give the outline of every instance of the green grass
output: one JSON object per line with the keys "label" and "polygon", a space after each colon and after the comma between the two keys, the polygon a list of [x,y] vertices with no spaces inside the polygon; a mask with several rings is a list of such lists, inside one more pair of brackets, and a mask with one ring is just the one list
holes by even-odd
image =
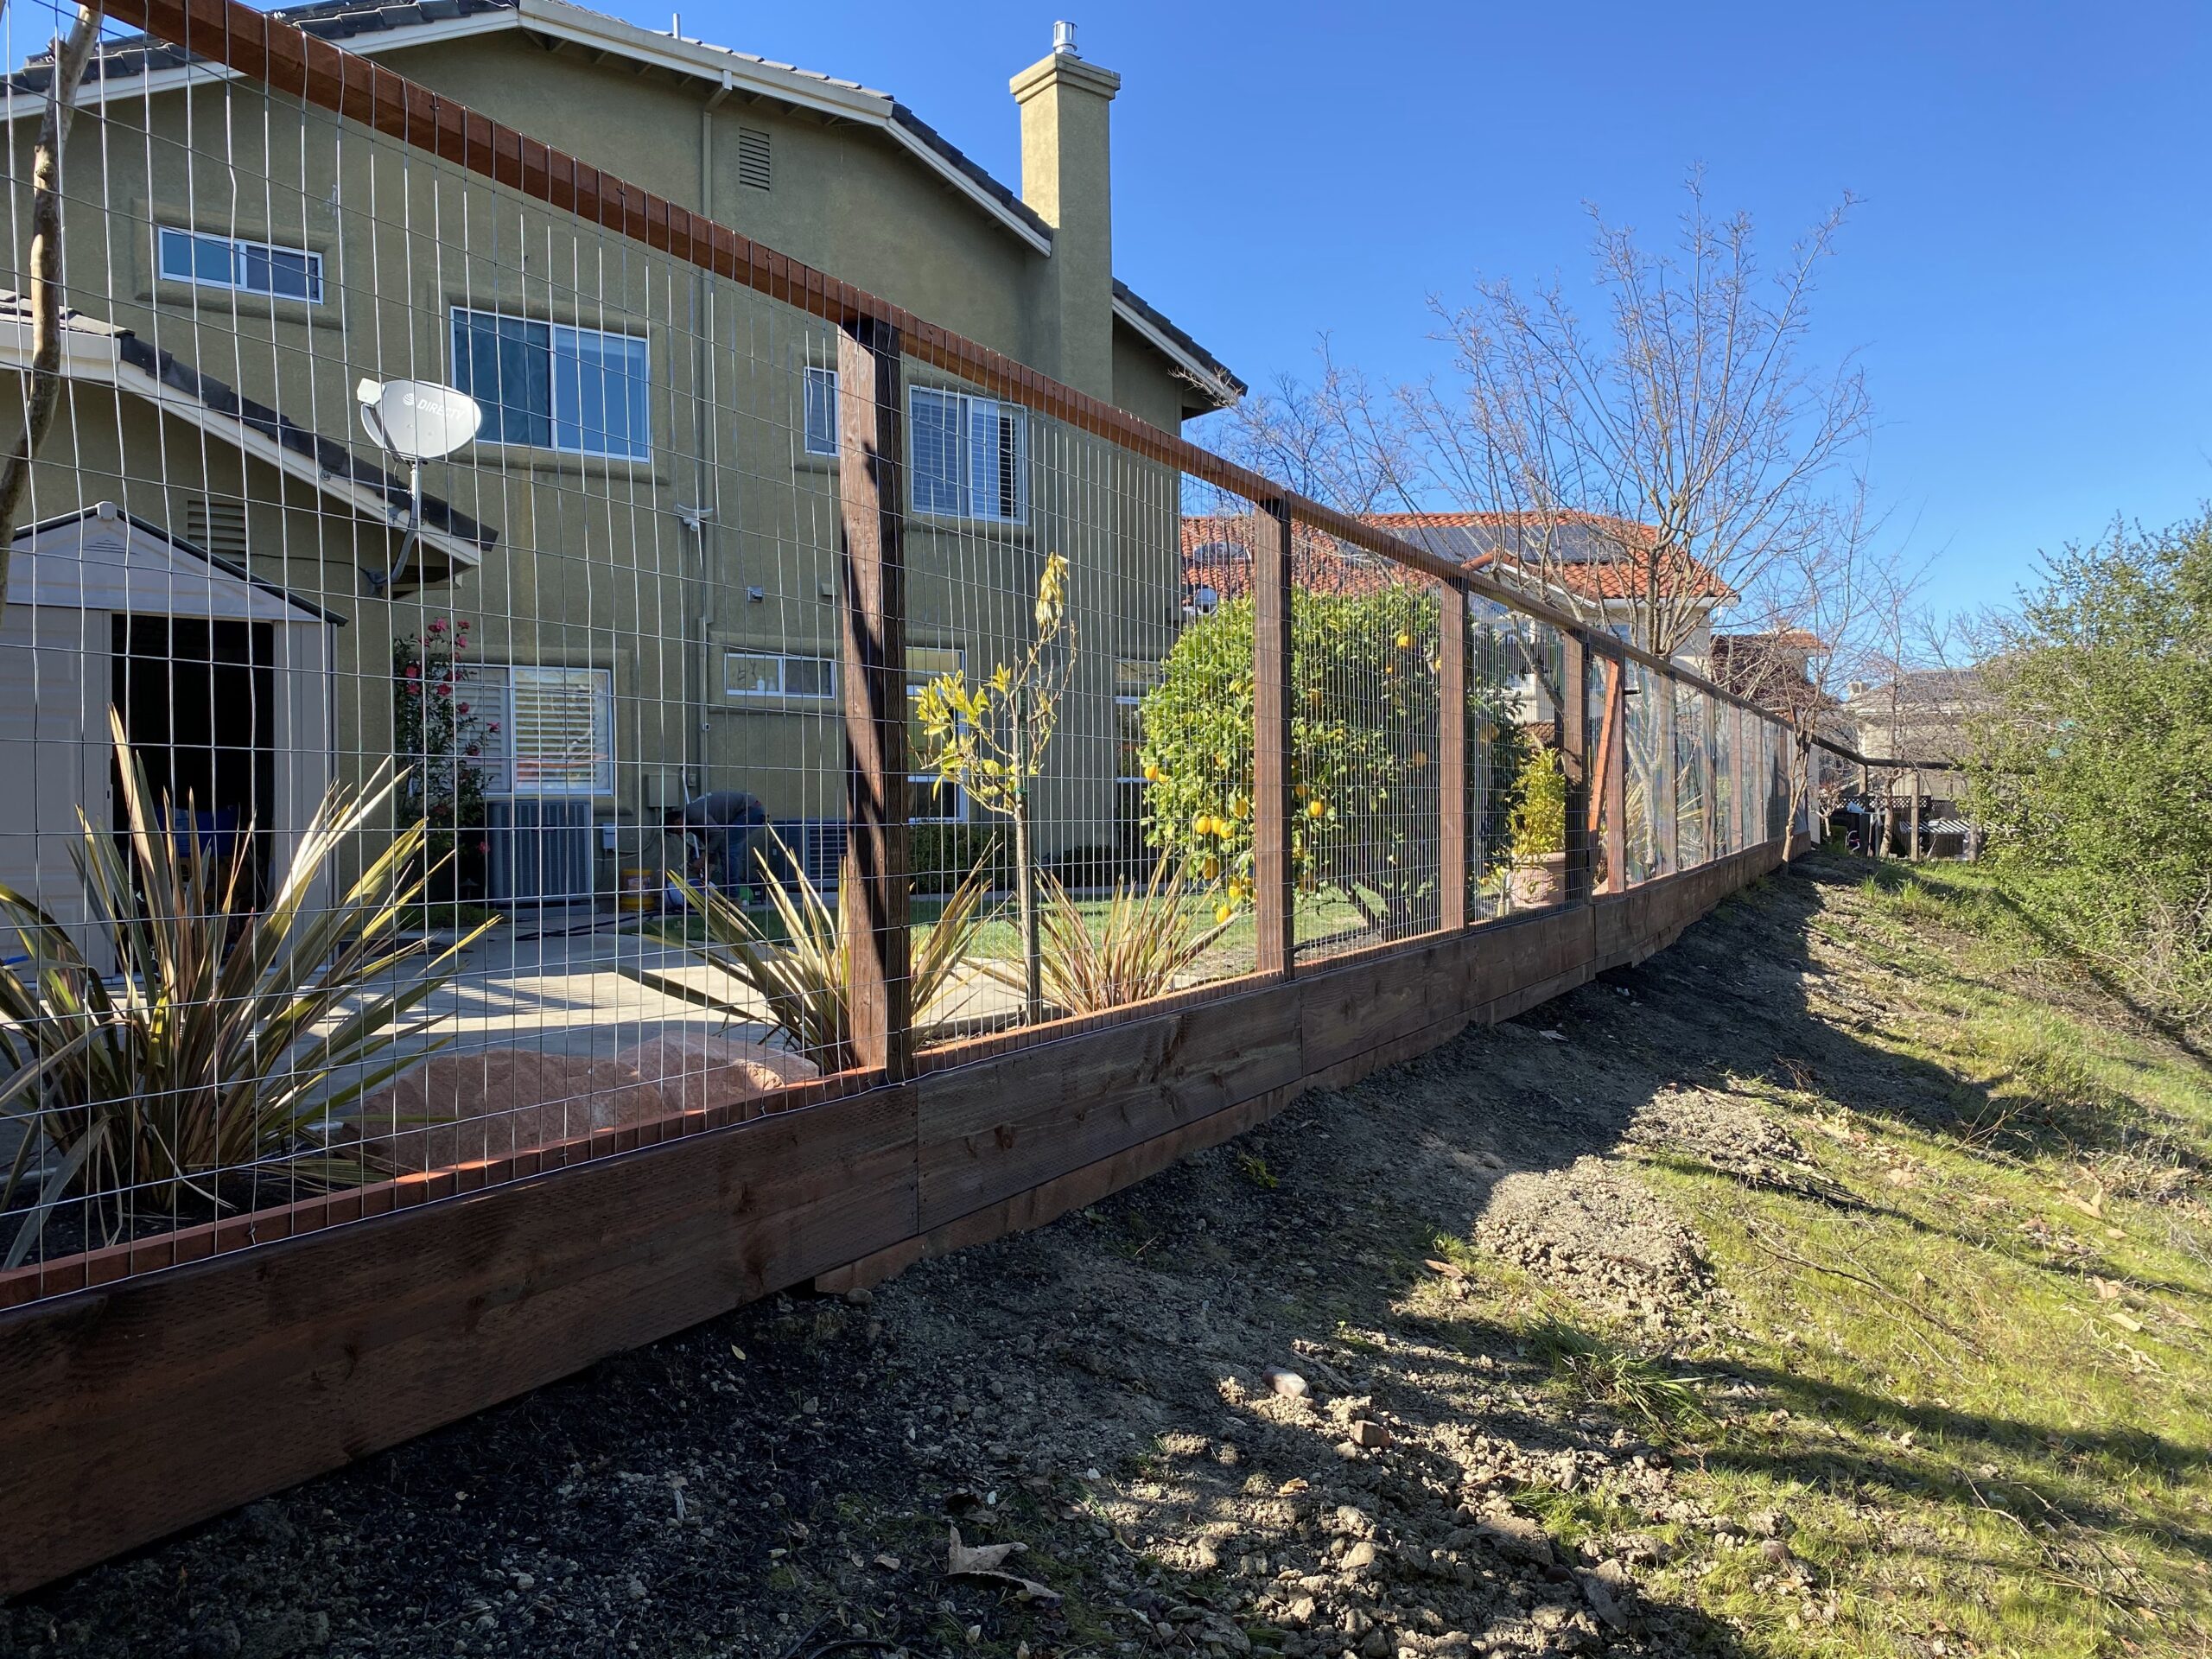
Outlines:
{"label": "green grass", "polygon": [[[1683,1491],[1720,1516],[1779,1510],[1796,1526],[1788,1546],[1810,1573],[1791,1586],[1757,1548],[1714,1548],[1708,1527],[1661,1528],[1679,1550],[1649,1587],[1725,1618],[1758,1654],[2118,1656],[2212,1653],[2212,1077],[2192,1056],[2145,1029],[2005,925],[2002,898],[1986,873],[1955,866],[1898,879],[1893,867],[1857,890],[1834,887],[1814,922],[1821,964],[1874,1017],[1856,1034],[1880,1057],[1849,1079],[1738,1077],[1853,1201],[1761,1188],[1680,1160],[1640,1165],[1642,1173],[1699,1231],[1733,1310],[1709,1351],[1660,1357],[1518,1275],[1471,1257],[1555,1386],[1675,1449]],[[1534,1497],[1570,1537],[1624,1524],[1615,1501],[1581,1493]],[[1728,1378],[1725,1390],[1688,1379],[1692,1372]]]}

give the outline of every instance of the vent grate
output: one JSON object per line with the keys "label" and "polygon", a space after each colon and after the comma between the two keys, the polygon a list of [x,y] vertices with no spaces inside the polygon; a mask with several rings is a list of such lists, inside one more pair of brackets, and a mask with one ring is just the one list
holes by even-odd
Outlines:
{"label": "vent grate", "polygon": [[207,497],[193,497],[188,501],[186,538],[195,546],[213,556],[243,565],[247,560],[246,513],[243,501]]}
{"label": "vent grate", "polygon": [[772,188],[772,156],[771,135],[767,131],[741,126],[738,130],[738,167],[740,183],[746,187],[764,190]]}

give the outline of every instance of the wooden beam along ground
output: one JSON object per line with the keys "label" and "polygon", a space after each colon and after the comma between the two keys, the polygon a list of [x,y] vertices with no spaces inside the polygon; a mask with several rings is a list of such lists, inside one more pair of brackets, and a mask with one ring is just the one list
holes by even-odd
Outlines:
{"label": "wooden beam along ground", "polygon": [[860,1089],[852,1075],[805,1091],[799,1109],[638,1144],[635,1150],[563,1166],[562,1149],[547,1149],[535,1175],[0,1312],[0,1512],[9,1517],[0,1593],[17,1593],[273,1491],[363,1457],[772,1292],[816,1280],[858,1281],[925,1254],[1041,1223],[1249,1126],[1315,1084],[1338,1084],[1433,1046],[1471,1022],[1498,1020],[1663,946],[1716,900],[1780,863],[1778,842],[1592,903],[1362,951],[1275,981],[1256,976],[1090,1021],[1071,1021],[918,1056],[914,1077]]}

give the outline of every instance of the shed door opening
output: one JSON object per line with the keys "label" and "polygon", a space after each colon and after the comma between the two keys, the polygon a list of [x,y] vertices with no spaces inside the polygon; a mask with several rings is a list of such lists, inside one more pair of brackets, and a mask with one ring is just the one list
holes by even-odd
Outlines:
{"label": "shed door opening", "polygon": [[[274,637],[268,623],[117,614],[113,620],[113,699],[127,736],[145,768],[155,802],[168,802],[174,834],[194,834],[220,855],[227,855],[242,833],[253,832],[247,904],[257,905],[267,887],[272,810],[276,801]],[[114,796],[118,830],[124,828],[124,798],[119,787]]]}

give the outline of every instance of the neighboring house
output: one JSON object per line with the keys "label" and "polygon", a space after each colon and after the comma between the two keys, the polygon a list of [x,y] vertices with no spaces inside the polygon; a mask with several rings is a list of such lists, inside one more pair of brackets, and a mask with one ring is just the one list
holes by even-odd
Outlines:
{"label": "neighboring house", "polygon": [[1889,817],[1891,850],[1907,854],[1916,799],[1923,851],[1936,855],[1975,855],[1980,837],[1962,810],[1965,776],[1959,771],[1916,763],[1963,761],[1970,753],[1969,723],[1989,705],[1980,678],[1974,669],[1907,670],[1881,680],[1853,683],[1843,706],[1860,753],[1877,765],[1869,772],[1868,813]]}
{"label": "neighboring house", "polygon": [[[335,626],[321,749],[280,767],[356,775],[393,750],[392,653],[435,620],[473,625],[471,696],[500,717],[484,741],[495,898],[568,898],[605,888],[666,807],[710,787],[750,790],[780,819],[842,816],[843,736],[837,712],[836,334],[828,326],[369,133],[229,80],[164,44],[108,41],[89,69],[69,152],[67,397],[35,473],[26,522],[44,526],[100,504],[197,558],[213,555]],[[1236,377],[1113,275],[1108,113],[1119,79],[1065,49],[1014,77],[1025,170],[1017,195],[887,94],[549,0],[451,0],[397,8],[341,0],[284,16],[474,109],[1167,429],[1236,399]],[[1113,622],[1086,637],[1074,695],[1110,706],[1119,662],[1156,660],[1179,626],[1178,476],[908,363],[908,660],[916,682],[955,665],[979,673],[1020,652],[1029,593],[1048,549],[1071,556],[1077,608]],[[478,442],[426,472],[419,534],[404,481],[360,432],[354,383],[402,376],[458,385],[486,409]],[[1114,814],[1110,728],[1100,720],[1063,728],[1039,818],[1047,853]],[[40,602],[24,674],[107,673],[108,647]],[[34,62],[9,84],[15,154],[28,156],[49,71]],[[251,779],[273,738],[239,715],[210,741],[245,758],[225,774]],[[29,329],[15,301],[0,315],[0,359],[26,361]],[[0,747],[0,801],[46,757]],[[270,818],[296,807],[250,789],[219,805]],[[957,792],[924,788],[917,817],[963,816]],[[102,736],[89,712],[76,728],[89,753]],[[298,721],[284,742],[315,747]]]}
{"label": "neighboring house", "polygon": [[1793,723],[1847,746],[1853,741],[1852,726],[1840,702],[1821,687],[1814,664],[1830,649],[1825,641],[1804,629],[1785,628],[1745,634],[1715,634],[1710,639],[1708,677],[1725,689],[1792,719]]}
{"label": "neighboring house", "polygon": [[1980,677],[1974,670],[1910,670],[1882,680],[1852,683],[1843,706],[1856,734],[1858,751],[1872,760],[1904,763],[1964,760],[1968,753],[1968,722],[1987,705]]}
{"label": "neighboring house", "polygon": [[1583,617],[1628,643],[1645,643],[1640,623],[1655,579],[1676,584],[1688,595],[1695,626],[1673,655],[1687,665],[1701,671],[1708,659],[1712,611],[1734,599],[1732,590],[1716,574],[1694,560],[1664,561],[1658,553],[1656,531],[1649,526],[1589,513],[1561,513],[1546,522],[1527,512],[1467,512],[1367,514],[1367,521],[1438,556],[1482,571]]}

